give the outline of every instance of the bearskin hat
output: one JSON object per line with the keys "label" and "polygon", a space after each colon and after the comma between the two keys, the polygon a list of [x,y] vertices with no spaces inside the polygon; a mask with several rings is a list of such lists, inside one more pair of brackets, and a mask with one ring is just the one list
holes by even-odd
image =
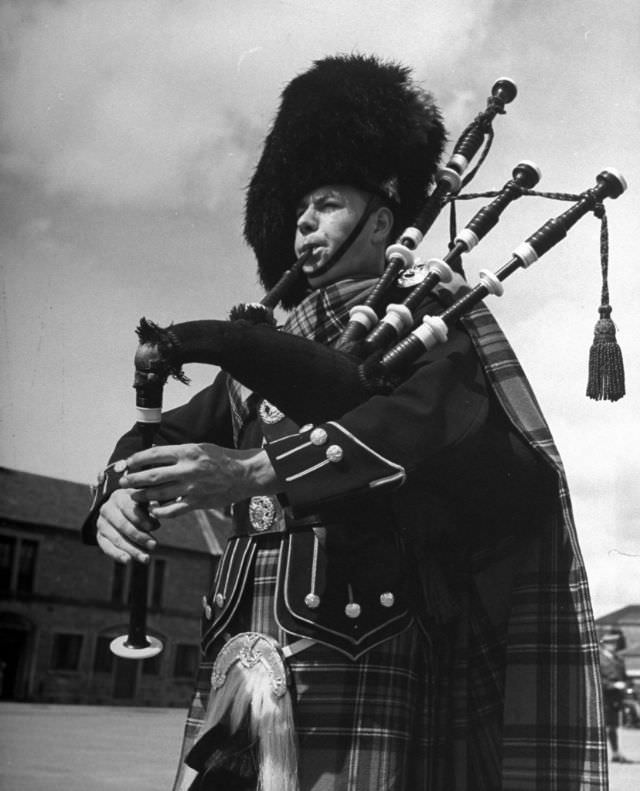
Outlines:
{"label": "bearskin hat", "polygon": [[[440,113],[431,96],[412,82],[409,69],[392,62],[384,62],[372,56],[346,55],[329,57],[315,62],[309,70],[294,78],[283,91],[280,106],[247,191],[245,210],[245,237],[257,256],[259,277],[265,288],[270,289],[294,260],[293,245],[296,222],[296,206],[305,194],[326,184],[346,184],[382,195],[393,209],[398,233],[413,220],[424,200],[440,159],[445,140],[445,132]],[[302,297],[301,293],[283,302],[289,308]]]}

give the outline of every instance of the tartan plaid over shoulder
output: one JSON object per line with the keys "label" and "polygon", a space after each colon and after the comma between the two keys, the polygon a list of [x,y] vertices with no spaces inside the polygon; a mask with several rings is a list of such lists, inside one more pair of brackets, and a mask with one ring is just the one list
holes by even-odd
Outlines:
{"label": "tartan plaid over shoulder", "polygon": [[482,362],[489,380],[510,421],[536,451],[546,458],[557,474],[557,506],[540,529],[532,551],[526,553],[514,581],[508,625],[502,757],[504,791],[591,791],[608,789],[605,740],[601,696],[598,647],[585,569],[577,538],[563,465],[535,396],[514,353],[492,314],[482,305],[462,319]]}

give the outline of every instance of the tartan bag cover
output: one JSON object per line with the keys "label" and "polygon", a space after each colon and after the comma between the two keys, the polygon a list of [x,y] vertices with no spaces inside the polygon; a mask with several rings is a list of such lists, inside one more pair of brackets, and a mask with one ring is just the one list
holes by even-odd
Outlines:
{"label": "tartan bag cover", "polygon": [[[502,791],[606,791],[608,783],[599,672],[598,648],[585,570],[576,535],[567,485],[560,458],[535,396],[509,343],[491,313],[482,304],[462,319],[485,369],[489,381],[509,419],[531,446],[547,460],[557,474],[557,504],[547,523],[540,526],[535,543],[523,556],[512,591],[508,628],[501,755],[487,756],[487,752],[496,751],[489,734],[475,733],[472,714],[465,724],[465,705],[455,702],[458,725],[451,731],[454,740],[461,739],[462,753],[454,748],[453,753],[457,758],[466,752],[465,741],[474,743],[475,752],[502,764]],[[212,660],[206,659],[200,669],[199,686],[191,704],[182,751],[183,756],[196,738],[208,697],[207,680]],[[469,689],[474,677],[472,667],[467,678],[453,681],[452,697],[457,698],[482,695],[486,710],[500,706],[503,684],[487,684],[485,689]],[[286,326],[286,330],[314,337],[318,323],[308,319],[307,313],[315,314],[320,306],[309,301]],[[470,621],[468,627],[477,654],[492,652],[492,634],[478,631]],[[232,385],[229,392],[237,421],[246,401]],[[461,765],[456,788],[466,789],[473,772]]]}
{"label": "tartan bag cover", "polygon": [[557,507],[547,523],[540,526],[534,548],[523,556],[513,588],[508,624],[502,759],[504,791],[582,791],[608,788],[608,780],[599,670],[598,646],[585,569],[577,538],[567,484],[561,460],[537,401],[514,353],[492,314],[482,304],[461,320],[480,357],[489,380],[507,416],[533,448],[545,457],[557,473]]}

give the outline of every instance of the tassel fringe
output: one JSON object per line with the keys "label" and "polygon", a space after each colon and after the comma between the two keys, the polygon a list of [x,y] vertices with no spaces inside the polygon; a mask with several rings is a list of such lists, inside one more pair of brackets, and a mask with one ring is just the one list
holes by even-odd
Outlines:
{"label": "tassel fringe", "polygon": [[[285,694],[275,695],[273,687],[273,674],[268,665],[245,653],[226,670],[224,683],[212,692],[202,728],[203,735],[193,747],[194,752],[205,740],[216,743],[215,755],[209,746],[206,774],[218,784],[233,772],[231,760],[237,761],[239,754],[250,749],[257,764],[257,791],[299,791],[297,775],[297,749],[291,699],[288,690]],[[208,786],[195,785],[191,788],[205,790]],[[226,788],[226,785],[215,785],[212,781],[211,788]],[[235,777],[240,783],[243,779],[236,774]]]}
{"label": "tassel fringe", "polygon": [[607,305],[603,305],[599,308],[600,318],[595,326],[593,343],[590,349],[588,379],[586,395],[593,400],[608,400],[614,402],[622,398],[625,394],[625,381],[624,368],[621,350],[616,340],[616,330],[614,322],[610,319],[611,307]]}
{"label": "tassel fringe", "polygon": [[232,308],[229,315],[229,320],[234,321],[245,321],[251,324],[267,324],[271,326],[276,326],[276,321],[271,309],[259,303],[253,303],[240,303]]}

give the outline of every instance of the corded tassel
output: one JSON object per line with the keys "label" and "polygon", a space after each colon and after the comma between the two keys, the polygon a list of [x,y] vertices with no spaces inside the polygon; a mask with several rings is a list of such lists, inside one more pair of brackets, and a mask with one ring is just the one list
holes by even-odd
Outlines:
{"label": "corded tassel", "polygon": [[589,372],[586,394],[590,399],[616,401],[625,396],[625,384],[623,360],[621,350],[616,340],[616,327],[610,317],[612,309],[609,303],[608,276],[608,229],[606,215],[603,205],[599,205],[594,212],[601,220],[601,248],[602,294],[599,310],[600,318],[595,325],[593,342],[589,355]]}
{"label": "corded tassel", "polygon": [[[449,240],[448,247],[449,251],[454,247],[456,236],[457,238],[457,222],[456,201],[454,197],[449,204],[450,209],[449,218]],[[464,272],[461,255],[457,255],[447,262],[453,271],[464,276]]]}
{"label": "corded tassel", "polygon": [[599,309],[600,317],[595,326],[593,343],[590,349],[589,358],[589,375],[586,395],[590,398],[596,400],[608,400],[614,402],[625,396],[625,384],[623,360],[621,350],[616,340],[615,323],[610,319],[611,309],[610,305],[601,305]]}

